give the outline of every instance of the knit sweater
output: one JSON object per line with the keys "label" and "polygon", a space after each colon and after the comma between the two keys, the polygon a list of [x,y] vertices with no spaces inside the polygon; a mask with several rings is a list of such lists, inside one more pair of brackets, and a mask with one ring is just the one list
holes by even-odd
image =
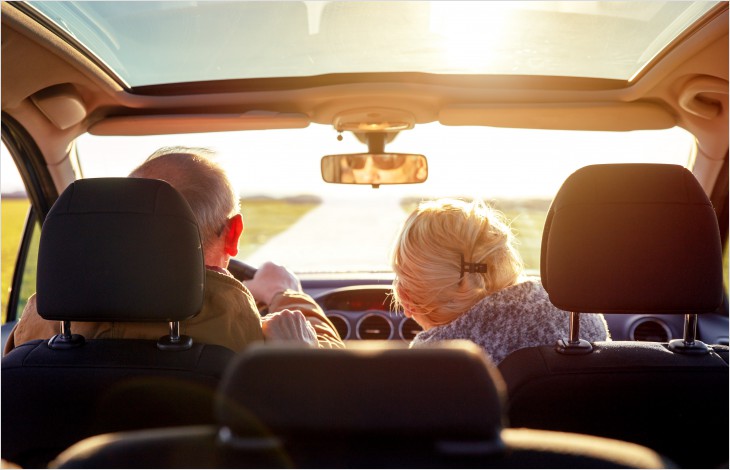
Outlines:
{"label": "knit sweater", "polygon": [[[482,347],[497,365],[510,353],[522,348],[555,343],[559,338],[568,338],[569,328],[569,313],[561,310],[552,305],[545,290],[538,279],[528,279],[523,282],[503,289],[486,297],[474,305],[466,312],[448,324],[437,326],[418,333],[411,343],[411,348],[431,342],[456,339],[470,340]],[[611,340],[603,314],[580,314],[580,338],[590,341],[600,341]]]}

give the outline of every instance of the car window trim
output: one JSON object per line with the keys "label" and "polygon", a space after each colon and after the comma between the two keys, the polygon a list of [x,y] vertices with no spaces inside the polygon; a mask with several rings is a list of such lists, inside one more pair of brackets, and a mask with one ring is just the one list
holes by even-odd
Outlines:
{"label": "car window trim", "polygon": [[9,115],[2,112],[2,139],[14,161],[29,197],[31,203],[36,210],[39,222],[42,224],[53,203],[58,197],[58,193],[41,152],[34,140],[24,127]]}
{"label": "car window trim", "polygon": [[6,309],[6,323],[17,319],[17,308],[27,255],[29,251],[35,224],[43,222],[58,194],[40,150],[34,140],[21,124],[3,111],[1,125],[1,138],[16,166],[29,198],[30,205],[14,269],[11,288]]}
{"label": "car window trim", "polygon": [[715,210],[720,230],[721,240],[724,246],[727,241],[729,227],[728,226],[728,217],[729,177],[728,153],[726,152],[722,167],[714,184],[710,195],[710,199]]}

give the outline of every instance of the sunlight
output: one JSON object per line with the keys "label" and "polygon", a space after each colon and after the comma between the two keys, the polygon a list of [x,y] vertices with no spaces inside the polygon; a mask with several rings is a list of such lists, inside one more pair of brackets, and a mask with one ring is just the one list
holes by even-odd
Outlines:
{"label": "sunlight", "polygon": [[17,192],[24,192],[25,189],[21,180],[16,166],[4,142],[0,142],[0,189],[3,194]]}
{"label": "sunlight", "polygon": [[343,133],[343,141],[337,141],[337,132],[330,126],[313,124],[304,129],[252,131],[138,137],[102,137],[86,135],[80,137],[77,143],[85,176],[124,176],[160,147],[178,145],[210,148],[218,153],[218,161],[227,170],[242,196],[268,195],[275,197],[309,194],[338,199],[367,199],[384,196],[396,197],[417,196],[437,197],[452,196],[498,198],[551,198],[569,174],[581,167],[593,163],[643,162],[648,163],[673,163],[688,167],[695,139],[681,127],[659,131],[605,132],[510,129],[470,126],[452,127],[430,122],[400,134],[387,147],[387,151],[423,154],[428,158],[429,176],[424,184],[381,186],[377,191],[368,186],[327,184],[321,180],[320,160],[323,155],[364,152],[367,148],[349,132]]}
{"label": "sunlight", "polygon": [[496,1],[484,2],[461,1],[435,2],[431,4],[431,31],[442,36],[443,53],[444,61],[450,69],[462,71],[467,70],[489,70],[497,56],[496,52],[503,42],[504,30],[515,10],[511,2]]}

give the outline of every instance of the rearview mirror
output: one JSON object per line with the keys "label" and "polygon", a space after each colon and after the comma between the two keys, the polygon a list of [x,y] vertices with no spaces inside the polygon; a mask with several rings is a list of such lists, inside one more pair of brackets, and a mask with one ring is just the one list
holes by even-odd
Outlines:
{"label": "rearview mirror", "polygon": [[377,187],[382,184],[405,184],[422,183],[427,180],[428,172],[427,160],[425,156],[417,154],[385,153],[380,154],[363,153],[357,154],[327,155],[321,159],[321,171],[323,180],[329,183],[348,184],[367,184]]}

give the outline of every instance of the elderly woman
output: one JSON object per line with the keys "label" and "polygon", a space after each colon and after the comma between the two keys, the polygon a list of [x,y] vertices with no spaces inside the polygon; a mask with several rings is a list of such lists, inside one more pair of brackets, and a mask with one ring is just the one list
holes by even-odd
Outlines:
{"label": "elderly woman", "polygon": [[[497,364],[513,351],[526,347],[554,343],[557,339],[568,336],[568,313],[553,306],[539,280],[525,277],[521,259],[514,246],[513,234],[501,215],[481,202],[468,202],[452,199],[422,202],[406,221],[397,239],[392,258],[394,273],[394,303],[425,329],[414,338],[411,347],[434,341],[454,339],[468,339],[480,345]],[[609,340],[606,321],[601,314],[585,314],[580,317],[581,337],[590,341]]]}

